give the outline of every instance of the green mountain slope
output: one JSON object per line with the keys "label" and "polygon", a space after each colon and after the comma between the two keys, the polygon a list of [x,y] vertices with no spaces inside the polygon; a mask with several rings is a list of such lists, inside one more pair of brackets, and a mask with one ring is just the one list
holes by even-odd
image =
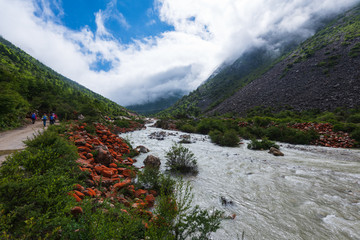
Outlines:
{"label": "green mountain slope", "polygon": [[19,119],[22,119],[32,111],[47,112],[56,112],[59,117],[65,119],[69,119],[76,118],[80,113],[86,116],[114,115],[112,116],[128,115],[127,110],[121,106],[61,75],[47,67],[6,40],[0,37],[0,129],[4,129],[17,126],[21,123]]}
{"label": "green mountain slope", "polygon": [[[320,48],[315,46],[304,49],[296,49],[295,41],[290,40],[294,37],[289,35],[289,41],[280,52],[280,56],[275,57],[274,52],[265,48],[256,48],[248,50],[245,54],[229,66],[225,67],[211,77],[194,91],[180,100],[172,106],[159,114],[161,116],[166,116],[170,115],[174,116],[195,115],[200,113],[211,112],[215,108],[221,113],[234,111],[235,112],[240,111],[229,107],[229,110],[223,111],[217,107],[227,99],[231,98],[234,94],[249,85],[254,81],[260,78],[279,64],[280,64],[291,55],[293,50],[298,51],[301,59],[308,58],[314,54]],[[358,7],[353,10],[332,20],[326,28],[323,23],[317,23],[318,26],[323,26],[318,33],[312,39],[316,42],[322,33],[324,38],[332,39],[336,31],[340,31],[343,27],[346,32],[348,27],[342,24],[336,29],[331,29],[346,16],[356,16]],[[276,78],[280,78],[284,77],[286,73],[295,63],[290,63]],[[322,41],[321,45],[325,48],[331,41]],[[266,100],[255,104],[266,105]],[[356,24],[354,23],[351,28],[356,29]],[[351,17],[352,21],[358,21]],[[323,21],[329,22],[329,18]],[[330,30],[324,33],[324,29]],[[235,101],[230,104],[237,104]],[[267,91],[263,87],[262,91]],[[223,104],[223,109],[227,108]],[[307,42],[312,40],[307,40]]]}

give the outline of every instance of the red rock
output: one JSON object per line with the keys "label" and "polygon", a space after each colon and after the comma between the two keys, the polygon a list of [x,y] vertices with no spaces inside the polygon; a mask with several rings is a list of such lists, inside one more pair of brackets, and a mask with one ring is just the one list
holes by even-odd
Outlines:
{"label": "red rock", "polygon": [[91,188],[87,188],[84,192],[85,194],[91,197],[95,197],[96,196],[96,192],[92,189]]}
{"label": "red rock", "polygon": [[80,192],[84,191],[85,188],[79,184],[75,184],[74,187],[74,189],[80,191]]}
{"label": "red rock", "polygon": [[73,216],[77,216],[83,213],[83,211],[81,207],[75,206],[77,207],[75,207],[71,209],[71,213]]}
{"label": "red rock", "polygon": [[122,175],[124,175],[126,177],[132,177],[132,178],[136,176],[136,174],[133,170],[129,169],[126,169],[122,171]]}
{"label": "red rock", "polygon": [[115,163],[111,163],[110,162],[109,167],[113,168],[117,168],[117,164]]}
{"label": "red rock", "polygon": [[130,179],[126,179],[122,182],[114,184],[114,189],[118,190],[121,189],[126,186],[130,184],[131,182],[131,180]]}
{"label": "red rock", "polygon": [[91,151],[90,148],[83,146],[79,146],[78,149],[78,151],[83,152],[89,153]]}
{"label": "red rock", "polygon": [[135,197],[139,198],[140,197],[143,195],[145,195],[149,192],[147,190],[139,189],[135,191]]}
{"label": "red rock", "polygon": [[82,199],[86,196],[84,194],[79,191],[75,190],[74,189],[74,193],[80,198]]}
{"label": "red rock", "polygon": [[92,164],[89,164],[91,163],[87,160],[83,159],[79,158],[81,159],[77,159],[76,162],[80,164],[80,166],[88,168],[92,168]]}
{"label": "red rock", "polygon": [[79,202],[81,201],[81,198],[77,195],[75,193],[71,193],[71,197],[72,195],[78,203]]}
{"label": "red rock", "polygon": [[158,195],[156,191],[154,190],[149,190],[149,194],[151,194],[155,197]]}
{"label": "red rock", "polygon": [[155,201],[155,197],[151,194],[150,194],[145,197],[145,201],[148,207],[152,207],[153,206]]}

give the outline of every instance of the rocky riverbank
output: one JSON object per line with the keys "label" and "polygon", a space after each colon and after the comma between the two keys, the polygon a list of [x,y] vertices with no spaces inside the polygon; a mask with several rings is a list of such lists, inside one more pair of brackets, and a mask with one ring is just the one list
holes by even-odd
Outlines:
{"label": "rocky riverbank", "polygon": [[[154,206],[155,197],[157,194],[156,190],[137,189],[131,181],[136,177],[138,169],[132,165],[137,161],[129,157],[136,154],[136,150],[132,150],[128,144],[121,138],[117,135],[111,132],[107,126],[100,124],[95,124],[96,134],[91,134],[85,130],[88,124],[84,123],[75,127],[73,131],[67,133],[68,138],[73,141],[77,147],[80,158],[76,161],[81,165],[79,167],[81,171],[89,173],[89,177],[86,181],[87,187],[82,186],[78,184],[74,186],[74,191],[68,193],[76,199],[80,203],[85,196],[90,196],[94,201],[103,202],[105,199],[113,203],[117,202],[138,210],[139,212],[147,214],[151,218],[153,213],[145,210]],[[83,210],[77,206],[72,210],[77,214]],[[132,131],[133,128],[126,129],[122,127],[121,132]]]}

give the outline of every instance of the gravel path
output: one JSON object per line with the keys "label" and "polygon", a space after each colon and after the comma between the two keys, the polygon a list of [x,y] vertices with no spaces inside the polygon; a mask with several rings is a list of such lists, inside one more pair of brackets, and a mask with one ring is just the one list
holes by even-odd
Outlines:
{"label": "gravel path", "polygon": [[8,154],[4,154],[5,150],[7,151],[20,150],[25,148],[25,144],[22,142],[28,138],[32,138],[36,132],[44,130],[43,129],[43,124],[41,120],[35,122],[35,124],[30,124],[25,126],[17,129],[7,131],[0,133],[0,164],[4,161],[6,160],[6,156],[10,155]]}

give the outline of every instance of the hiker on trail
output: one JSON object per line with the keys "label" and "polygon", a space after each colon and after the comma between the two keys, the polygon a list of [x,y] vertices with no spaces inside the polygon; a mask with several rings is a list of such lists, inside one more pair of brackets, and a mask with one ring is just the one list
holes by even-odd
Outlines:
{"label": "hiker on trail", "polygon": [[42,118],[44,127],[46,127],[47,116],[45,113]]}
{"label": "hiker on trail", "polygon": [[34,124],[36,119],[37,119],[36,113],[34,113],[36,112],[32,113],[31,117],[32,121],[32,124]]}
{"label": "hiker on trail", "polygon": [[55,122],[55,113],[52,113],[50,116],[50,125],[53,125]]}

